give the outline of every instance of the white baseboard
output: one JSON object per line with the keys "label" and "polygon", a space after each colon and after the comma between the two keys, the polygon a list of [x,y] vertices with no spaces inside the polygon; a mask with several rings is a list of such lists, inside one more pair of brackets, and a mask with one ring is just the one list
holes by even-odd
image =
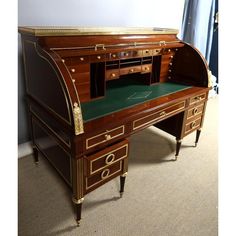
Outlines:
{"label": "white baseboard", "polygon": [[28,142],[18,145],[18,158],[19,158],[29,155],[33,153],[32,144],[31,142]]}

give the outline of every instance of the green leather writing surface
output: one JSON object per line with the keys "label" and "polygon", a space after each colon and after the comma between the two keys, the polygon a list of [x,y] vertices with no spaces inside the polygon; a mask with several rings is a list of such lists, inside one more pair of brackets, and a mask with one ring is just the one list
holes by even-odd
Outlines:
{"label": "green leather writing surface", "polygon": [[153,99],[173,93],[192,87],[193,86],[189,86],[172,83],[167,82],[154,85],[147,85],[143,84],[138,81],[129,79],[117,79],[119,80],[110,81],[107,85],[105,97],[103,98],[81,104],[83,118],[84,122],[99,118],[104,116],[124,109],[130,107],[140,104]]}

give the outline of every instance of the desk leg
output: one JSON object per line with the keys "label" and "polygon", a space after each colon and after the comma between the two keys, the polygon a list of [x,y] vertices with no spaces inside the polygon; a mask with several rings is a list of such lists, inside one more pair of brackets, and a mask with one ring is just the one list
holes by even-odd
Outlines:
{"label": "desk leg", "polygon": [[79,200],[72,198],[72,201],[75,203],[76,207],[76,218],[77,226],[80,226],[81,215],[82,207],[82,203],[84,200],[84,198],[79,199]]}
{"label": "desk leg", "polygon": [[198,129],[196,132],[196,138],[195,143],[195,147],[197,147],[197,143],[198,143],[201,132],[201,129]]}
{"label": "desk leg", "polygon": [[120,197],[122,197],[124,192],[124,188],[126,176],[127,176],[127,172],[125,173],[124,174],[120,176]]}
{"label": "desk leg", "polygon": [[33,147],[33,153],[35,164],[38,164],[39,161],[38,156],[38,150],[34,145]]}
{"label": "desk leg", "polygon": [[179,159],[178,158],[179,153],[182,141],[182,139],[176,139],[176,151],[175,160]]}

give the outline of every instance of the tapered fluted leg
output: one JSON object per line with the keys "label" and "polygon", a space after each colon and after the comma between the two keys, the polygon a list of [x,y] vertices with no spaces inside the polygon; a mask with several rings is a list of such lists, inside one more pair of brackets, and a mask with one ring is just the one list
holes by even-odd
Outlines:
{"label": "tapered fluted leg", "polygon": [[120,176],[120,197],[122,197],[124,192],[124,188],[126,176],[127,176],[127,172],[125,173],[124,174]]}
{"label": "tapered fluted leg", "polygon": [[196,138],[195,143],[195,147],[197,147],[197,143],[198,143],[201,132],[201,129],[198,129],[196,132]]}
{"label": "tapered fluted leg", "polygon": [[78,200],[74,198],[72,198],[72,201],[75,203],[76,207],[76,218],[77,226],[80,226],[81,215],[82,209],[82,203],[84,199],[85,198],[78,199]]}
{"label": "tapered fluted leg", "polygon": [[179,159],[178,158],[179,153],[182,141],[181,139],[176,139],[176,151],[175,160]]}
{"label": "tapered fluted leg", "polygon": [[38,149],[35,147],[33,147],[33,153],[35,164],[38,164],[39,161],[38,156]]}

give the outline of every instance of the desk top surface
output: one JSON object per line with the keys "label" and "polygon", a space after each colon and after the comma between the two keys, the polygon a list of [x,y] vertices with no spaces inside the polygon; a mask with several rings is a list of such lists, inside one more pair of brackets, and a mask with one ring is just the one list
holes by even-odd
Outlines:
{"label": "desk top surface", "polygon": [[138,27],[78,27],[74,27],[44,26],[45,27],[39,26],[23,26],[18,28],[19,32],[23,34],[27,34],[37,36],[63,36],[96,35],[119,35],[144,34],[178,34],[178,30],[176,29],[163,28],[153,27],[146,27],[142,28]]}
{"label": "desk top surface", "polygon": [[104,116],[112,113],[117,112],[130,107],[164,96],[183,90],[193,87],[189,86],[172,83],[165,82],[150,86],[151,85],[145,85],[137,80],[127,79],[120,79],[115,81],[111,81],[107,83],[107,88],[105,97],[95,100],[81,104],[83,118],[84,122],[90,121]]}

